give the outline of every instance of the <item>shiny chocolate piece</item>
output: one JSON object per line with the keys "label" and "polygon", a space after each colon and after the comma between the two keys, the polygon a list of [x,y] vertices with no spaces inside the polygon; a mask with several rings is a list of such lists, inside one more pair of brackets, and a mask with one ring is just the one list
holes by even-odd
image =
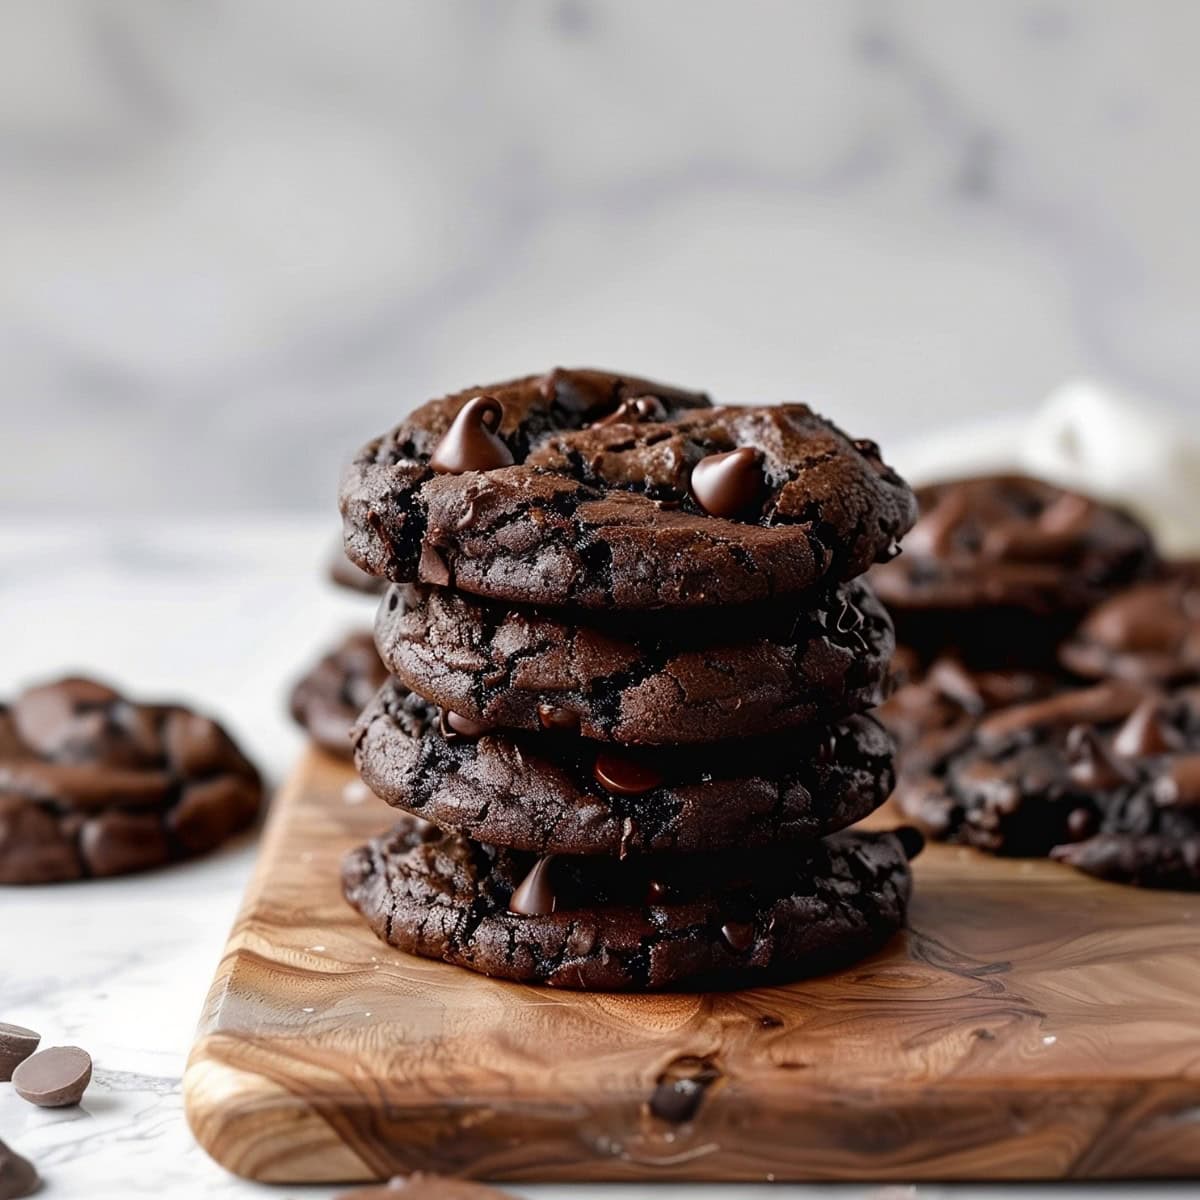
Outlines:
{"label": "shiny chocolate piece", "polygon": [[[804,597],[861,574],[911,525],[916,509],[910,489],[881,461],[858,451],[845,434],[803,405],[712,407],[705,395],[618,374],[586,370],[559,370],[431,400],[360,451],[344,477],[340,496],[347,554],[369,573],[401,582],[431,583],[499,601],[611,613],[686,610]],[[662,407],[661,419],[603,421],[629,400],[634,411],[647,396]],[[494,429],[498,412],[478,406],[489,397],[503,410],[502,429]],[[483,445],[479,451],[463,451],[464,430]],[[736,515],[736,528],[710,510]],[[466,467],[492,467],[485,476]]]}
{"label": "shiny chocolate piece", "polygon": [[0,1140],[0,1200],[20,1200],[35,1193],[39,1189],[41,1181],[34,1165]]}
{"label": "shiny chocolate piece", "polygon": [[133,704],[106,685],[83,679],[69,678],[22,692],[8,707],[0,705],[0,884],[45,883],[139,871],[208,851],[254,821],[262,799],[262,784],[256,771],[218,723],[176,705]]}
{"label": "shiny chocolate piece", "polygon": [[498,434],[504,415],[503,405],[492,396],[479,396],[465,403],[455,417],[450,427],[431,455],[429,465],[436,473],[457,475],[468,472],[485,471],[513,465],[514,459],[511,450]]}
{"label": "shiny chocolate piece", "polygon": [[14,1069],[35,1052],[40,1042],[40,1034],[32,1030],[16,1025],[0,1022],[0,1082],[11,1081]]}
{"label": "shiny chocolate piece", "polygon": [[544,856],[539,858],[524,879],[512,894],[508,906],[510,912],[525,916],[539,916],[554,912],[557,907],[557,899],[550,878],[550,870],[555,856]]}
{"label": "shiny chocolate piece", "polygon": [[635,424],[643,422],[662,422],[668,417],[667,407],[656,397],[648,395],[628,398],[622,401],[613,412],[593,423],[599,427],[620,424]]}
{"label": "shiny chocolate piece", "polygon": [[442,708],[439,719],[439,729],[443,737],[448,740],[462,739],[475,740],[491,730],[492,726],[488,723],[474,720],[449,709]]}
{"label": "shiny chocolate piece", "polygon": [[693,469],[691,477],[691,492],[697,503],[711,516],[731,519],[750,513],[760,502],[766,486],[763,473],[761,452],[751,447],[741,447],[733,450],[708,456],[699,461]]}
{"label": "shiny chocolate piece", "polygon": [[562,733],[578,734],[580,730],[580,717],[578,713],[567,708],[542,702],[537,705],[537,715],[539,723],[544,730]]}
{"label": "shiny chocolate piece", "polygon": [[665,779],[661,771],[646,761],[634,760],[605,751],[597,753],[593,769],[594,778],[607,790],[620,795],[633,796],[641,795],[662,785]]}
{"label": "shiny chocolate piece", "polygon": [[358,716],[385,681],[388,673],[379,658],[370,631],[352,632],[321,658],[294,686],[290,696],[290,711],[293,718],[323,750],[340,758],[349,759],[352,754],[351,731]]}
{"label": "shiny chocolate piece", "polygon": [[1113,738],[1113,751],[1126,759],[1165,754],[1181,748],[1183,741],[1179,733],[1169,721],[1159,698],[1151,696],[1144,700],[1130,713]]}
{"label": "shiny chocolate piece", "polygon": [[736,953],[744,953],[754,945],[755,933],[753,923],[744,921],[731,920],[725,922],[721,927],[721,935],[730,948]]}
{"label": "shiny chocolate piece", "polygon": [[75,1105],[79,1103],[92,1077],[92,1060],[85,1050],[73,1046],[51,1048],[37,1052],[19,1065],[14,1072],[12,1078],[14,1089],[21,1098],[40,1107],[63,1107]]}

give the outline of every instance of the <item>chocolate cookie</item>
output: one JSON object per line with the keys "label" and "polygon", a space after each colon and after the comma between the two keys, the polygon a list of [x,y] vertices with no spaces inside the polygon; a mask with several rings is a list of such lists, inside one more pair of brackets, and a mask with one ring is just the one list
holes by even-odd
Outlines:
{"label": "chocolate cookie", "polygon": [[912,882],[907,860],[921,848],[914,829],[888,834],[840,834],[805,848],[702,856],[547,858],[488,846],[407,816],[392,831],[349,853],[343,865],[343,891],[381,939],[403,950],[521,982],[601,990],[652,990],[681,985],[748,984],[824,971],[851,962],[881,947],[903,924]]}
{"label": "chocolate cookie", "polygon": [[813,840],[865,817],[882,803],[893,786],[890,738],[872,717],[854,716],[834,726],[704,747],[621,754],[569,734],[514,735],[485,731],[452,713],[441,715],[436,707],[392,681],[364,712],[357,730],[357,765],[366,784],[388,803],[485,842],[543,853],[624,855],[657,851],[698,852],[729,846],[754,847]]}
{"label": "chocolate cookie", "polygon": [[105,685],[87,679],[69,678],[25,691],[0,711],[0,884],[43,883],[132,872],[208,851],[254,821],[263,795],[258,773],[217,723],[179,706],[134,704]]}
{"label": "chocolate cookie", "polygon": [[1160,886],[1200,887],[1200,689],[1187,689],[1168,694],[1122,681],[1113,681],[997,711],[978,722],[969,736],[949,746],[920,772],[904,773],[895,795],[902,810],[934,835],[1002,854],[1052,856],[1107,878]]}
{"label": "chocolate cookie", "polygon": [[1091,612],[1059,650],[1060,660],[1070,670],[1083,677],[1100,679],[1114,677],[1149,683],[1171,683],[1200,678],[1200,565],[1169,565],[1166,579],[1137,585],[1120,592]]}
{"label": "chocolate cookie", "polygon": [[560,728],[597,740],[646,745],[685,744],[770,733],[816,722],[825,723],[878,704],[893,644],[890,619],[867,587],[859,582],[841,585],[811,607],[793,601],[750,612],[708,611],[611,620],[599,616],[582,625],[559,612],[503,605],[436,588],[397,584],[387,595],[376,620],[376,641],[386,666],[408,687],[471,721],[529,731]]}
{"label": "chocolate cookie", "polygon": [[895,619],[898,639],[929,655],[952,644],[979,666],[1052,660],[1054,647],[1083,612],[1154,569],[1155,554],[1150,534],[1130,515],[1078,494],[1023,476],[984,476],[924,487],[916,492],[922,516],[902,543],[903,555],[872,570],[870,580]]}
{"label": "chocolate cookie", "polygon": [[330,753],[348,759],[352,755],[351,732],[356,719],[388,677],[368,631],[350,633],[331,651],[319,660],[295,685],[290,696],[290,709],[293,719],[308,732],[314,742]]}
{"label": "chocolate cookie", "polygon": [[555,370],[546,375],[461,392],[423,405],[388,434],[363,448],[344,480],[341,496],[347,554],[365,570],[401,582],[420,581],[514,602],[644,610],[747,603],[806,591],[856,576],[890,550],[915,517],[914,501],[907,487],[880,459],[874,443],[854,442],[802,404],[763,408],[711,408],[703,395],[604,372]]}

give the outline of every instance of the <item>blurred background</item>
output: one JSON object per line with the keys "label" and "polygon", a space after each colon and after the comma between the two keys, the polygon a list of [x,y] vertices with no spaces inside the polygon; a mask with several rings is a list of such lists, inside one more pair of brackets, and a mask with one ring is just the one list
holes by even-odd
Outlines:
{"label": "blurred background", "polygon": [[7,0],[0,16],[0,506],[6,514],[212,513],[260,508],[331,515],[338,468],[357,446],[428,395],[556,364],[607,365],[706,387],[727,401],[808,399],[855,433],[893,444],[965,421],[1029,412],[1063,379],[1087,372],[1189,413],[1200,390],[1200,158],[1195,154],[1200,6],[1187,0],[741,0],[523,0],[414,4],[364,0]]}

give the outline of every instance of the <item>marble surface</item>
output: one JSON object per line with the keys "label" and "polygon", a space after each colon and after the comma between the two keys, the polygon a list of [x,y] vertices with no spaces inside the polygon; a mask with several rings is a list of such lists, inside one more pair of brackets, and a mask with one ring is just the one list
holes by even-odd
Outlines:
{"label": "marble surface", "polygon": [[721,398],[812,398],[883,443],[965,417],[1028,410],[1062,377],[1097,372],[1193,413],[1200,390],[1200,241],[1194,235],[1200,161],[1194,152],[1200,6],[1187,0],[753,0],[657,0],[652,4],[543,0],[402,4],[373,0],[212,0],[202,5],[134,0],[8,0],[0,9],[0,354],[5,369],[0,504],[11,511],[71,513],[79,501],[110,510],[235,510],[252,505],[325,509],[339,461],[404,405],[446,389],[560,362],[608,364],[711,387]]}
{"label": "marble surface", "polygon": [[[253,861],[254,838],[211,857],[148,876],[61,887],[0,890],[0,1018],[37,1028],[48,1044],[80,1044],[94,1054],[95,1079],[80,1108],[54,1111],[30,1107],[0,1083],[0,1137],[36,1161],[46,1178],[46,1196],[125,1200],[145,1193],[186,1197],[333,1196],[335,1189],[262,1188],[230,1177],[195,1145],[184,1122],[180,1081],[196,1020]],[[331,545],[330,520],[240,520],[214,524],[135,521],[0,526],[0,695],[22,683],[68,669],[98,672],[147,697],[170,695],[193,701],[225,719],[276,781],[286,771],[301,743],[284,714],[285,689],[307,658],[346,627],[368,623],[374,603],[325,584],[319,568]],[[806,1198],[980,1199],[1018,1193],[1009,1189],[899,1187],[890,1191],[869,1187],[776,1188],[773,1192]],[[1021,1197],[1195,1195],[1191,1187],[1124,1187],[1118,1190],[1021,1188]],[[521,1196],[625,1200],[647,1188],[556,1187],[511,1188]],[[664,1197],[702,1194],[723,1200],[767,1194],[765,1187],[661,1188]]]}

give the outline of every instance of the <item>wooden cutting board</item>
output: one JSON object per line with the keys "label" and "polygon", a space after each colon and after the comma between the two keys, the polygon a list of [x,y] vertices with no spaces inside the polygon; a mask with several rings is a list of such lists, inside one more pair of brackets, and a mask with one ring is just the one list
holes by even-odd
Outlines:
{"label": "wooden cutting board", "polygon": [[[273,1182],[357,1181],[420,1168],[502,1180],[1033,1179],[1200,1175],[1200,895],[1154,893],[1102,884],[1049,862],[1001,861],[950,847],[931,846],[919,860],[911,929],[882,953],[837,976],[740,993],[666,996],[586,995],[513,985],[405,955],[381,945],[340,898],[337,866],[345,850],[388,825],[389,809],[350,784],[351,770],[313,751],[275,802],[256,871],[209,996],[184,1082],[188,1117],[197,1139],[220,1163],[240,1175]],[[661,1078],[696,1078],[693,1119],[673,1124],[654,1115],[648,1103]]]}

